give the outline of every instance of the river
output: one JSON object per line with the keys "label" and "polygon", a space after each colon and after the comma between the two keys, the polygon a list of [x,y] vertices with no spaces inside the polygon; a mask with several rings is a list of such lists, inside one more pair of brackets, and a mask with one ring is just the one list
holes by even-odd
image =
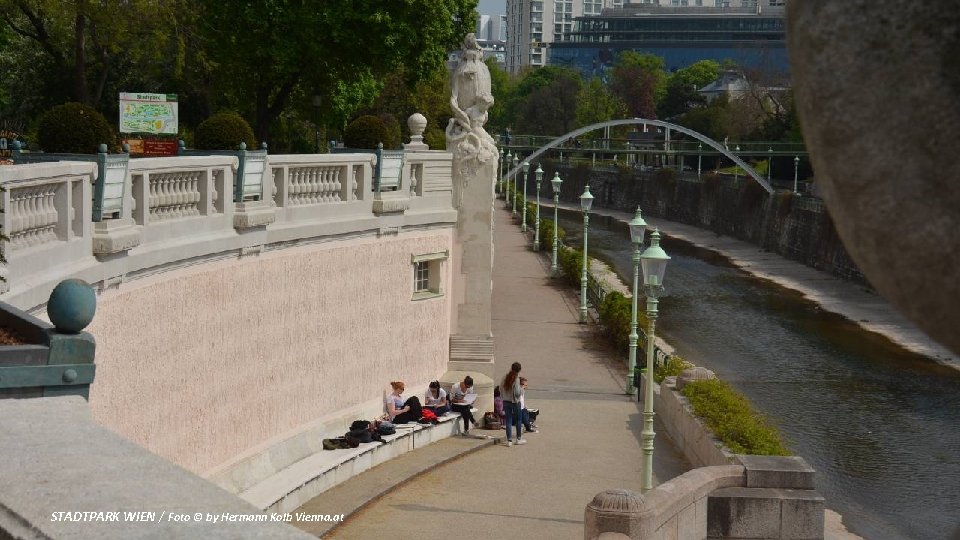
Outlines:
{"label": "river", "polygon": [[[736,269],[714,253],[668,238],[661,244],[672,258],[665,277],[666,296],[661,299],[657,332],[691,362],[710,368],[740,391],[781,430],[792,452],[803,457],[817,470],[817,487],[830,508],[841,513],[849,530],[870,539],[942,539],[960,531],[960,372],[907,351],[837,315],[825,312],[799,295]],[[589,241],[590,255],[609,262],[626,283],[631,283],[631,249],[627,225],[608,217],[591,216]],[[581,214],[563,210],[560,220],[571,245],[582,245]]]}

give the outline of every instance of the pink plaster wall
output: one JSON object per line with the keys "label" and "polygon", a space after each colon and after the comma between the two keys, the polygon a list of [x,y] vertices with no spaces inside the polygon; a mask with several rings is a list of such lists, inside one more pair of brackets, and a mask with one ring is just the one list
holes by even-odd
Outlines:
{"label": "pink plaster wall", "polygon": [[[208,263],[126,283],[100,297],[96,317],[88,330],[97,338],[97,375],[89,399],[95,418],[109,428],[199,475],[252,447],[320,417],[371,399],[379,399],[390,380],[406,380],[409,386],[436,378],[447,369],[451,295],[412,302],[413,272],[410,255],[452,250],[453,229],[375,238],[355,239],[280,250],[245,259]],[[443,288],[449,291],[452,263],[443,263]]]}

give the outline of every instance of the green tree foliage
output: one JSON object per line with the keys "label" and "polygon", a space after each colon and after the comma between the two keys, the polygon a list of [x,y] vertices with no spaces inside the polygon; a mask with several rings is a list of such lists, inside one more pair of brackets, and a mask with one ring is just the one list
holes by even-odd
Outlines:
{"label": "green tree foliage", "polygon": [[96,109],[80,103],[67,103],[51,109],[42,115],[39,124],[38,136],[41,147],[47,152],[58,152],[92,154],[97,153],[100,144],[106,144],[111,151],[116,145],[114,129]]}
{"label": "green tree foliage", "polygon": [[576,111],[576,127],[581,127],[605,121],[624,117],[625,107],[603,84],[599,78],[595,77],[582,87],[578,96]]}
{"label": "green tree foliage", "polygon": [[[288,105],[297,88],[303,86],[324,94],[338,81],[348,86],[365,78],[379,79],[402,65],[406,66],[407,83],[411,86],[442,67],[448,51],[457,46],[473,27],[475,0],[409,0],[394,2],[375,0],[328,0],[323,3],[281,0],[263,3],[238,3],[219,0],[200,0],[199,7],[204,33],[205,47],[222,74],[231,75],[238,98],[253,105],[257,136],[266,139],[269,125]],[[225,39],[224,29],[243,29],[232,33]]]}
{"label": "green tree foliage", "polygon": [[237,112],[223,111],[215,114],[198,125],[194,137],[194,146],[199,149],[210,150],[237,150],[241,142],[246,143],[248,149],[255,149],[255,143],[253,131],[249,124]]}
{"label": "green tree foliage", "polygon": [[43,54],[29,55],[21,61],[39,60],[38,64],[22,70],[32,75],[47,99],[58,102],[67,99],[107,110],[106,103],[116,104],[116,93],[122,83],[135,81],[156,80],[165,72],[173,73],[182,57],[176,54],[179,36],[177,10],[180,1],[158,2],[147,0],[104,1],[78,0],[67,2],[60,0],[0,0],[0,11],[7,29],[18,39],[11,39],[11,44],[19,50],[34,49]]}
{"label": "green tree foliage", "polygon": [[707,107],[692,109],[677,120],[679,124],[719,141],[723,141],[729,135],[730,113],[727,96],[722,96],[712,101]]}
{"label": "green tree foliage", "polygon": [[576,109],[581,80],[578,73],[570,69],[548,66],[531,72],[517,83],[517,94],[524,97],[524,103],[520,109],[515,128],[518,132],[546,135],[561,135],[572,130],[576,122]]}
{"label": "green tree foliage", "polygon": [[359,117],[349,124],[344,133],[344,142],[347,147],[361,149],[376,149],[380,143],[384,144],[384,148],[389,148],[388,144],[391,138],[391,135],[381,118],[371,115],[365,115]]}
{"label": "green tree foliage", "polygon": [[513,91],[513,83],[506,71],[500,68],[496,61],[493,57],[488,57],[485,61],[491,76],[491,89],[492,93],[495,98],[495,102],[488,112],[489,116],[486,130],[490,133],[502,133],[509,124],[508,109],[507,105],[509,98]]}
{"label": "green tree foliage", "polygon": [[610,87],[612,93],[623,102],[628,116],[652,119],[656,119],[656,104],[659,99],[666,91],[666,76],[663,59],[654,55],[642,54],[631,51],[624,51],[620,55],[616,64],[613,68]]}
{"label": "green tree foliage", "polygon": [[661,118],[671,119],[681,115],[696,107],[700,107],[706,105],[706,98],[697,91],[719,77],[720,64],[711,60],[701,60],[685,68],[678,70],[671,75],[667,83],[665,95],[658,105],[657,110]]}

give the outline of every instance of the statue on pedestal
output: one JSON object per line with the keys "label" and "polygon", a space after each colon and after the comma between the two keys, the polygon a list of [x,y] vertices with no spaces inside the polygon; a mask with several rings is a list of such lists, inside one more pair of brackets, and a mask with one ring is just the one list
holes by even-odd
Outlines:
{"label": "statue on pedestal", "polygon": [[457,195],[455,202],[457,208],[461,207],[463,189],[485,164],[493,162],[495,164],[498,157],[496,143],[483,127],[488,118],[488,109],[495,103],[491,91],[491,80],[488,68],[483,61],[483,53],[478,44],[475,35],[471,33],[466,36],[458,65],[453,72],[451,102],[452,116],[446,130],[447,150],[453,153],[455,168],[455,188]]}

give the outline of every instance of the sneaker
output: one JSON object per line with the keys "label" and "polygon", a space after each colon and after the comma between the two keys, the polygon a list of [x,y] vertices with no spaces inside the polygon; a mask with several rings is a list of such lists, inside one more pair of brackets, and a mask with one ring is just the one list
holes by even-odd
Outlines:
{"label": "sneaker", "polygon": [[538,433],[538,429],[534,428],[533,428],[525,430],[528,433]]}
{"label": "sneaker", "polygon": [[505,444],[507,447],[511,447],[513,444],[513,442],[509,440],[507,440]]}
{"label": "sneaker", "polygon": [[521,445],[526,444],[526,440],[522,439],[518,439],[516,442],[517,445]]}

